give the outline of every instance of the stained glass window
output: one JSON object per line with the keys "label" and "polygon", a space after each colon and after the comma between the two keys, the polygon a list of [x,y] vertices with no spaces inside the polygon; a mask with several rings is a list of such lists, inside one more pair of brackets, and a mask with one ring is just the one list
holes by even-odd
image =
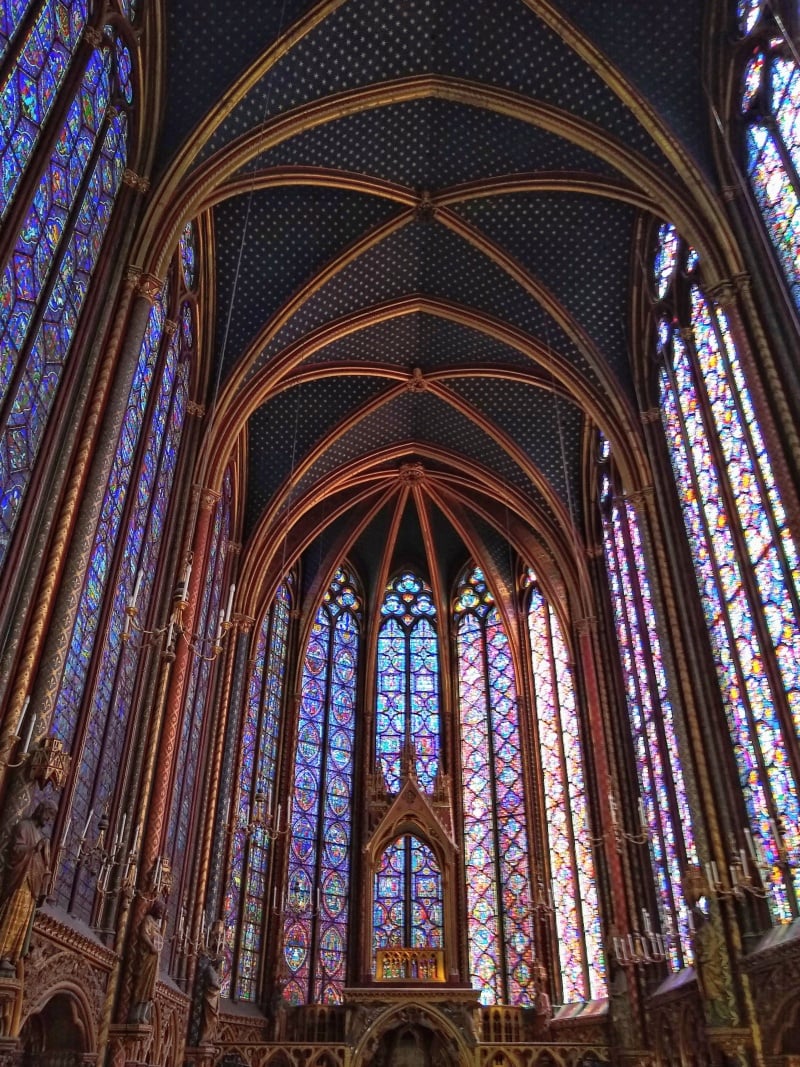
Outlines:
{"label": "stained glass window", "polygon": [[[60,89],[86,22],[88,5],[87,0],[45,0],[21,47],[19,57],[13,68],[0,83],[0,172],[2,183],[2,195],[0,199],[0,219],[4,216],[32,156],[41,131]],[[9,12],[1,17],[7,26],[13,15]]]}
{"label": "stained glass window", "polygon": [[462,577],[454,607],[457,632],[461,761],[464,804],[464,848],[467,894],[468,938],[471,977],[485,1005],[504,1003],[526,1005],[534,1003],[531,877],[516,680],[507,636],[493,597],[479,568],[472,568]]}
{"label": "stained glass window", "polygon": [[401,758],[405,745],[414,755],[414,765],[418,782],[423,791],[431,792],[438,768],[439,736],[439,669],[435,611],[430,588],[414,574],[404,572],[387,587],[381,608],[383,618],[378,637],[376,741],[377,757],[390,793],[397,794],[401,784]]}
{"label": "stained glass window", "polygon": [[32,0],[6,0],[0,8],[0,61],[6,53],[9,44],[16,34],[21,22],[32,3]]}
{"label": "stained glass window", "polygon": [[397,947],[437,949],[443,947],[443,909],[441,873],[435,855],[429,845],[412,835],[404,835],[388,846],[382,856],[374,878],[373,913],[374,949]]}
{"label": "stained glass window", "polygon": [[5,560],[42,441],[109,222],[126,162],[128,119],[125,111],[110,107],[118,77],[117,66],[122,53],[109,38],[102,48],[92,53],[28,207],[9,260],[3,265],[0,283],[0,344],[7,356],[0,369],[0,564]]}
{"label": "stained glass window", "polygon": [[[662,418],[688,535],[752,834],[771,869],[769,901],[774,918],[785,922],[795,913],[799,885],[786,884],[780,861],[776,829],[781,826],[785,843],[793,851],[798,849],[798,785],[789,755],[788,733],[800,734],[800,662],[796,646],[800,576],[797,554],[726,314],[703,293],[698,258],[684,249],[685,268],[659,306],[660,389]],[[676,311],[680,285],[688,288],[685,323]]]}
{"label": "stained glass window", "polygon": [[225,471],[221,496],[215,506],[207,561],[196,564],[204,567],[205,575],[193,633],[186,634],[192,653],[188,681],[184,697],[184,710],[176,764],[177,768],[167,829],[166,850],[171,859],[174,889],[170,896],[168,914],[174,928],[178,923],[179,903],[183,901],[186,882],[192,873],[183,866],[190,853],[189,845],[192,812],[196,799],[196,778],[207,736],[209,711],[213,705],[212,685],[218,654],[215,650],[220,644],[226,573],[226,550],[231,532],[233,486],[230,468]]}
{"label": "stained glass window", "polygon": [[538,742],[537,748],[541,771],[556,931],[564,1001],[595,999],[606,996],[606,969],[602,945],[597,887],[591,843],[584,769],[584,757],[569,654],[557,615],[537,585],[531,587],[528,623],[533,673]]}
{"label": "stained glass window", "polygon": [[181,234],[179,245],[179,253],[184,284],[187,290],[193,290],[196,283],[196,231],[195,224],[190,220],[185,226]]}
{"label": "stained glass window", "polygon": [[796,305],[800,309],[800,210],[798,206],[800,186],[800,71],[790,44],[784,40],[781,24],[773,11],[767,16],[761,3],[751,0],[742,0],[738,5],[739,25],[745,35],[754,35],[746,41],[750,49],[743,76],[741,106],[746,121],[745,144],[747,172],[751,187]]}
{"label": "stained glass window", "polygon": [[[669,940],[669,959],[673,970],[692,963],[691,936],[688,911],[682,889],[683,872],[698,862],[684,776],[674,718],[637,515],[630,503],[615,493],[608,441],[601,437],[600,500],[602,514],[605,555],[637,773],[643,829],[647,834],[658,908],[658,925]],[[663,274],[656,265],[657,285],[661,286]]]}
{"label": "stained glass window", "polygon": [[[72,858],[80,833],[92,810],[96,818],[113,803],[126,737],[140,645],[123,640],[127,606],[138,583],[138,610],[143,617],[149,605],[160,546],[163,542],[163,524],[173,482],[186,408],[189,364],[180,358],[177,332],[172,332],[168,344],[160,345],[164,324],[164,300],[158,300],[151,311],[101,512],[56,703],[52,730],[80,759],[76,771],[72,807],[71,840],[61,871],[58,898],[77,914],[88,920],[94,896],[92,880],[85,868],[75,870]],[[115,546],[121,536],[125,543],[111,598],[109,619],[105,631],[99,634],[100,607],[109,589]],[[91,663],[96,656],[97,674],[85,715],[81,715]],[[159,366],[159,353],[163,346],[163,360]]]}
{"label": "stained glass window", "polygon": [[[256,1000],[257,976],[262,951],[270,844],[269,831],[283,828],[289,813],[275,800],[275,780],[278,734],[284,694],[289,616],[291,605],[291,583],[288,579],[279,588],[259,632],[253,671],[251,675],[241,741],[241,761],[238,773],[238,810],[234,812],[230,864],[225,899],[225,943],[222,982],[223,994],[250,1001]],[[259,804],[265,817],[261,825],[252,820]]]}
{"label": "stained glass window", "polygon": [[284,906],[284,959],[288,978],[283,995],[292,1003],[340,1003],[345,980],[350,860],[350,842],[356,679],[361,623],[361,599],[351,573],[341,568],[335,575],[316,614],[304,657],[294,770],[289,861]]}

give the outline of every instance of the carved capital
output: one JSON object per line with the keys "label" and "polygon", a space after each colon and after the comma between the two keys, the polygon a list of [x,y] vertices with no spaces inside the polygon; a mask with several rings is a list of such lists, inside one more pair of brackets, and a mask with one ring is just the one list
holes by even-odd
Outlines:
{"label": "carved capital", "polygon": [[653,485],[648,485],[636,490],[631,491],[624,495],[623,499],[636,509],[645,506],[654,499],[655,492]]}
{"label": "carved capital", "polygon": [[576,633],[580,636],[597,633],[597,617],[587,617],[576,620],[575,625]]}
{"label": "carved capital", "polygon": [[129,264],[125,271],[124,280],[129,285],[135,285],[141,276],[142,272],[141,268],[133,264]]}
{"label": "carved capital", "polygon": [[163,285],[162,280],[151,274],[147,273],[142,273],[138,279],[137,288],[137,294],[147,300],[151,305],[154,304],[162,289]]}
{"label": "carved capital", "polygon": [[660,408],[654,407],[641,412],[640,413],[640,420],[645,425],[659,422],[661,419],[661,413]]}
{"label": "carved capital", "polygon": [[725,202],[730,203],[737,199],[740,192],[739,186],[734,185],[726,185],[722,187],[722,197]]}
{"label": "carved capital", "polygon": [[140,193],[145,194],[150,190],[150,180],[143,176],[139,175],[130,168],[125,168],[122,175],[122,183]]}
{"label": "carved capital", "polygon": [[705,287],[706,291],[713,300],[722,307],[728,307],[735,304],[737,293],[737,289],[735,281],[731,279],[722,279]]}
{"label": "carved capital", "polygon": [[244,634],[250,634],[255,624],[255,619],[249,616],[242,614],[234,613],[232,616],[232,621],[239,631]]}
{"label": "carved capital", "polygon": [[171,338],[175,333],[179,325],[175,320],[165,319],[163,326],[163,333],[167,338]]}
{"label": "carved capital", "polygon": [[201,510],[210,510],[217,502],[221,496],[220,492],[196,484],[192,486],[192,497],[194,502],[198,504]]}
{"label": "carved capital", "polygon": [[103,43],[103,36],[100,30],[93,26],[87,26],[84,32],[84,39],[89,46],[95,49],[100,48]]}
{"label": "carved capital", "polygon": [[224,545],[226,554],[239,555],[243,547],[241,542],[237,542],[230,540],[225,540]]}
{"label": "carved capital", "polygon": [[604,555],[604,548],[602,544],[588,544],[585,549],[585,553],[588,558],[593,560],[602,558]]}
{"label": "carved capital", "polygon": [[205,407],[193,400],[188,400],[186,407],[186,413],[191,416],[199,418],[203,418],[205,415]]}

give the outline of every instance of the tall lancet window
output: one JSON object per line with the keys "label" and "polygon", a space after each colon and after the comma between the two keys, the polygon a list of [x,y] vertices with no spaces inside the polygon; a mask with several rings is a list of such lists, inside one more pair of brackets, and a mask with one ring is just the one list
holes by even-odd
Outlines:
{"label": "tall lancet window", "polygon": [[754,846],[769,867],[769,903],[775,919],[785,921],[796,915],[800,873],[791,877],[780,855],[779,834],[794,856],[800,847],[798,770],[790,754],[800,735],[800,657],[797,653],[799,568],[797,554],[727,316],[702,290],[701,268],[696,253],[682,245],[672,225],[664,224],[659,232],[654,278],[658,317],[659,380],[662,418],[709,633]]}
{"label": "tall lancet window", "polygon": [[[761,0],[741,0],[737,5],[740,31],[745,36],[748,56],[742,78],[741,108],[745,123],[746,170],[752,190],[796,305],[800,309],[800,115],[800,72],[791,42],[786,39],[786,27],[780,17],[780,0],[765,5]],[[787,22],[791,14],[786,10]]]}
{"label": "tall lancet window", "polygon": [[[67,370],[72,343],[90,292],[92,278],[108,229],[128,157],[129,118],[135,93],[127,31],[109,26],[70,84],[71,98],[54,107],[83,33],[87,14],[86,1],[45,0],[0,72],[0,217],[14,239],[6,261],[0,261],[0,485],[0,569],[5,563],[25,502],[58,393]],[[14,33],[24,4],[1,5],[0,36]]]}
{"label": "tall lancet window", "polygon": [[71,820],[58,889],[59,900],[84,919],[90,919],[96,884],[85,865],[76,867],[74,860],[81,831],[97,834],[97,821],[103,813],[114,814],[114,806],[126,784],[124,771],[136,671],[142,649],[142,637],[129,633],[128,605],[135,603],[138,618],[146,623],[164,539],[163,530],[175,475],[187,404],[191,349],[182,346],[179,328],[166,329],[167,292],[152,308],[141,348],[94,537],[55,704],[52,730],[73,753]]}
{"label": "tall lancet window", "polygon": [[[225,940],[222,980],[222,994],[240,1000],[255,1001],[258,990],[257,981],[262,952],[270,842],[267,831],[269,827],[283,828],[286,811],[275,804],[275,780],[278,734],[284,697],[291,590],[291,582],[287,579],[280,587],[259,631],[240,741],[241,759],[238,775],[237,803],[234,808],[232,841],[225,897]],[[260,821],[255,818],[260,809],[268,817]]]}
{"label": "tall lancet window", "polygon": [[614,467],[608,440],[600,438],[600,499],[606,567],[608,575],[640,795],[640,811],[649,842],[660,930],[670,938],[669,960],[673,970],[692,963],[692,954],[688,912],[682,889],[683,871],[698,862],[682,763],[638,519],[634,506],[616,491]]}
{"label": "tall lancet window", "polygon": [[556,931],[564,1002],[597,998],[606,996],[606,973],[602,942],[596,878],[592,851],[584,771],[584,754],[574,688],[573,670],[559,620],[530,573],[531,587],[528,623],[533,673],[538,753],[543,792]]}
{"label": "tall lancet window", "polygon": [[438,768],[439,748],[439,664],[435,612],[430,588],[414,574],[405,571],[387,586],[381,608],[382,621],[378,639],[376,740],[378,761],[391,794],[399,792],[401,781],[401,756],[405,745],[414,750],[416,776],[421,789],[426,792],[432,792]]}
{"label": "tall lancet window", "polygon": [[284,956],[287,978],[284,995],[291,1003],[340,1003],[345,982],[350,863],[356,682],[361,626],[361,599],[351,573],[341,568],[335,575],[316,614],[305,654],[302,676],[293,787],[289,862],[284,908]]}
{"label": "tall lancet window", "polygon": [[457,634],[461,760],[464,803],[464,849],[468,910],[468,938],[471,976],[484,1004],[509,1004],[530,1005],[534,1001],[532,903],[519,714],[514,668],[505,628],[480,568],[470,567],[461,579],[454,606]]}

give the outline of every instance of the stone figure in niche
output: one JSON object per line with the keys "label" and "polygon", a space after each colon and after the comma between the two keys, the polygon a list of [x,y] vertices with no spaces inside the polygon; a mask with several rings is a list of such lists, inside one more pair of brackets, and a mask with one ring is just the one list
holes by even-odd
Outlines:
{"label": "stone figure in niche", "polygon": [[152,904],[140,923],[136,938],[131,962],[132,984],[131,1000],[128,1021],[138,1023],[149,1023],[151,1019],[153,995],[158,974],[159,956],[164,943],[162,922],[165,911],[165,903],[158,898]]}
{"label": "stone figure in niche", "polygon": [[54,801],[47,799],[38,803],[32,814],[19,820],[12,829],[5,859],[5,875],[0,897],[0,975],[13,975],[18,961],[27,954],[35,911],[44,901],[49,887],[50,873],[50,842],[44,831],[52,822],[57,812],[57,806]]}
{"label": "stone figure in niche", "polygon": [[199,1044],[212,1043],[215,1039],[220,1006],[221,980],[218,969],[222,961],[222,957],[206,958],[203,968],[201,988],[202,996],[200,1007],[200,1019]]}

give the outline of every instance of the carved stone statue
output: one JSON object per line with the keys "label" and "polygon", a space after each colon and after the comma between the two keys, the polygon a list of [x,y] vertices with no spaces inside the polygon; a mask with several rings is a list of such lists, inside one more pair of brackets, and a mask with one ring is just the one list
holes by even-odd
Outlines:
{"label": "carved stone statue", "polygon": [[14,974],[18,960],[27,954],[35,910],[43,903],[48,889],[50,874],[50,853],[49,840],[44,833],[45,828],[54,820],[58,806],[49,798],[39,803],[30,816],[20,819],[12,829],[6,857],[4,882],[0,895],[0,974]]}
{"label": "carved stone statue", "polygon": [[213,1042],[215,1038],[220,1006],[221,980],[217,969],[223,961],[221,957],[206,959],[202,977],[202,994],[200,1020],[199,1041],[200,1045]]}
{"label": "carved stone statue", "polygon": [[131,964],[132,982],[132,991],[128,1022],[150,1023],[153,995],[158,974],[159,956],[164,943],[162,928],[162,921],[165,911],[165,906],[163,900],[157,899],[152,904],[140,923],[134,947]]}

